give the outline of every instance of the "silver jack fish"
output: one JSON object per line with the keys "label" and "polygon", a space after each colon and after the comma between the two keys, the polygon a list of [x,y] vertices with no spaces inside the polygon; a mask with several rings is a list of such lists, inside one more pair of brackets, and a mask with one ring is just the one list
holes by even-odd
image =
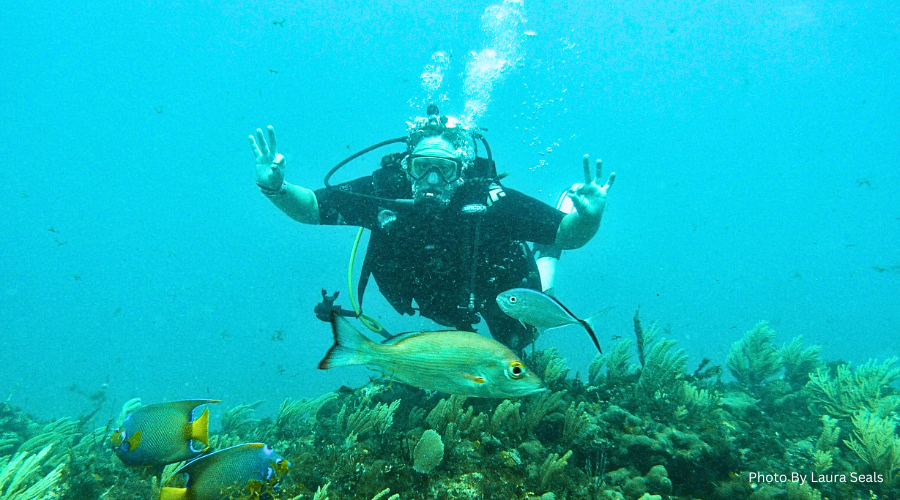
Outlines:
{"label": "silver jack fish", "polygon": [[500,343],[473,332],[455,331],[416,332],[399,335],[381,344],[371,341],[351,326],[349,322],[332,312],[331,321],[335,342],[319,365],[320,370],[352,365],[376,365],[383,369],[389,377],[412,386],[453,394],[491,398],[509,398],[525,396],[546,390],[537,376],[529,370],[513,352]]}
{"label": "silver jack fish", "polygon": [[524,288],[515,288],[501,293],[497,296],[496,300],[501,310],[509,316],[522,322],[536,327],[540,331],[570,324],[577,324],[581,326],[587,331],[598,350],[602,353],[601,347],[593,329],[591,323],[605,315],[612,308],[607,308],[585,320],[577,318],[568,308],[555,298],[535,290]]}

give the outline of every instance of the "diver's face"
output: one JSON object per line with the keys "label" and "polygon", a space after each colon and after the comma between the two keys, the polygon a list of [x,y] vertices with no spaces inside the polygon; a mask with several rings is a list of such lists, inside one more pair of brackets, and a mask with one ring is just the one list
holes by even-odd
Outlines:
{"label": "diver's face", "polygon": [[411,155],[407,161],[407,172],[413,184],[413,197],[416,205],[431,206],[442,208],[448,205],[453,193],[460,182],[462,163],[459,159],[433,156]]}
{"label": "diver's face", "polygon": [[413,197],[415,204],[427,207],[444,208],[449,204],[456,187],[456,183],[449,184],[442,179],[437,173],[431,172],[418,180],[414,180],[412,187],[413,191]]}

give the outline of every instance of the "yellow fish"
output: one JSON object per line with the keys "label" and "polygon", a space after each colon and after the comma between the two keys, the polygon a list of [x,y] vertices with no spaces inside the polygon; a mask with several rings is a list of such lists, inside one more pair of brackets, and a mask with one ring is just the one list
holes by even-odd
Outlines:
{"label": "yellow fish", "polygon": [[[235,498],[223,496],[222,490],[231,487],[244,491],[248,494],[255,494],[254,498],[272,498],[272,489],[279,483],[290,467],[290,463],[277,454],[273,449],[262,443],[248,443],[237,445],[202,456],[186,464],[174,472],[173,476],[181,474],[188,474],[188,480],[185,488],[163,487],[160,492],[160,500],[219,500],[225,498]],[[243,495],[241,498],[251,498]]]}
{"label": "yellow fish", "polygon": [[349,322],[332,312],[331,321],[335,342],[319,365],[320,370],[353,365],[375,365],[381,367],[389,377],[412,386],[453,394],[492,398],[509,398],[525,396],[546,390],[537,376],[529,370],[513,352],[498,342],[473,332],[456,331],[415,332],[397,336],[382,344],[371,341],[351,326]]}
{"label": "yellow fish", "polygon": [[161,465],[183,461],[197,456],[208,448],[208,432],[209,412],[207,407],[197,419],[192,419],[194,409],[200,405],[219,402],[218,400],[185,400],[144,406],[128,414],[120,428],[116,429],[110,439],[117,455],[126,466],[144,466]]}

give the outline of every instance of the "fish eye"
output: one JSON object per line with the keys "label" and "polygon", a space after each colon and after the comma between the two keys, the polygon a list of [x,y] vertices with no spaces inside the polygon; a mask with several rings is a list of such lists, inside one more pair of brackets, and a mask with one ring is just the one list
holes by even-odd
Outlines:
{"label": "fish eye", "polygon": [[516,380],[520,379],[525,376],[525,367],[520,361],[514,361],[509,364],[509,367],[507,371],[507,375],[512,379]]}
{"label": "fish eye", "polygon": [[510,296],[508,300],[509,300],[510,303],[514,304],[518,301],[517,300],[516,296],[512,295],[514,296]]}

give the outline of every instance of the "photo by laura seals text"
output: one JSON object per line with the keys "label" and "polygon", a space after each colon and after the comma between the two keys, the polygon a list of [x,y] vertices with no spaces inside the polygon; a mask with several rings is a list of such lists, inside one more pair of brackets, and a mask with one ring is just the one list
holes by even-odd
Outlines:
{"label": "photo by laura seals text", "polygon": [[766,474],[758,472],[749,472],[748,479],[751,482],[770,483],[785,483],[790,482],[804,484],[809,483],[813,484],[822,483],[882,483],[884,479],[883,475],[877,473],[861,474],[856,472],[852,472],[848,474],[821,474],[813,473],[803,474],[796,472],[777,474]]}

